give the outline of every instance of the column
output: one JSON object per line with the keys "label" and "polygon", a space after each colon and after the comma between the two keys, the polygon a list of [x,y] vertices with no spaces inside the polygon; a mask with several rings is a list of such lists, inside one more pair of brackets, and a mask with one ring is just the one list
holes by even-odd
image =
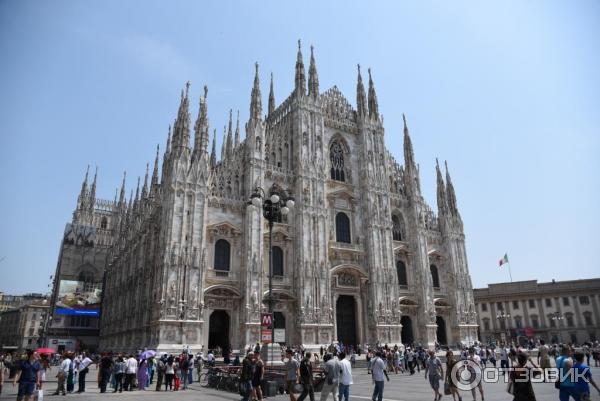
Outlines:
{"label": "column", "polygon": [[493,332],[495,332],[497,329],[497,325],[496,312],[495,308],[496,304],[495,302],[489,302],[490,306],[491,318],[491,327]]}
{"label": "column", "polygon": [[581,312],[579,306],[578,297],[576,296],[571,296],[574,307],[577,321],[577,327],[580,328],[584,325],[582,323],[582,319]]}
{"label": "column", "polygon": [[535,300],[538,306],[538,309],[540,318],[540,322],[541,326],[547,329],[548,328],[548,324],[546,322],[546,315],[544,309],[542,305],[543,300],[540,298]]}
{"label": "column", "polygon": [[531,327],[529,315],[529,311],[528,307],[527,300],[522,300],[521,302],[521,306],[523,310],[524,322],[525,323],[524,326],[526,327]]}
{"label": "column", "polygon": [[593,294],[590,294],[589,297],[592,304],[593,309],[594,313],[594,322],[593,322],[596,326],[600,325],[600,309],[598,305],[597,299],[597,295]]}

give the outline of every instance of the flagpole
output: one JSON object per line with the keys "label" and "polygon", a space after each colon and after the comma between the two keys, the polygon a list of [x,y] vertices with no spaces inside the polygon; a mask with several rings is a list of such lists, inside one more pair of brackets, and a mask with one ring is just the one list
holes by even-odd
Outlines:
{"label": "flagpole", "polygon": [[513,282],[511,271],[511,263],[509,263],[511,262],[507,263],[508,267],[508,270],[511,283]]}

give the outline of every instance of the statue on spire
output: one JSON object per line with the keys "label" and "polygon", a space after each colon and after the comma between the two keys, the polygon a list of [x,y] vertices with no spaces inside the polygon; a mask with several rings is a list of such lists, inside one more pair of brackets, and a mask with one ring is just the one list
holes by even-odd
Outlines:
{"label": "statue on spire", "polygon": [[251,121],[252,119],[257,120],[261,120],[262,108],[260,85],[258,68],[259,66],[257,61],[255,64],[255,75],[253,88],[251,94],[250,117]]}
{"label": "statue on spire", "polygon": [[311,53],[309,70],[308,93],[309,97],[317,98],[319,94],[319,83],[314,54],[314,49],[311,44]]}
{"label": "statue on spire", "polygon": [[305,96],[306,92],[306,84],[305,71],[303,62],[303,58],[301,48],[301,42],[299,38],[298,43],[298,49],[296,65],[295,70],[295,92],[297,96],[301,97]]}
{"label": "statue on spire", "polygon": [[369,67],[368,71],[369,79],[368,99],[369,117],[372,119],[378,119],[379,117],[378,105],[377,96],[375,90],[374,85],[371,74],[371,70]]}
{"label": "statue on spire", "polygon": [[357,64],[358,73],[357,84],[357,112],[360,118],[367,115],[367,104],[365,92],[360,69],[360,64]]}

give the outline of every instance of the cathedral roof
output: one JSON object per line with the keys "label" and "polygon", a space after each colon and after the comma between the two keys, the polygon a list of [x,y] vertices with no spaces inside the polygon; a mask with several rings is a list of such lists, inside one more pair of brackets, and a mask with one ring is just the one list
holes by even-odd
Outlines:
{"label": "cathedral roof", "polygon": [[356,119],[355,112],[350,103],[335,85],[320,95],[320,100],[324,111],[327,117],[333,120],[355,123]]}

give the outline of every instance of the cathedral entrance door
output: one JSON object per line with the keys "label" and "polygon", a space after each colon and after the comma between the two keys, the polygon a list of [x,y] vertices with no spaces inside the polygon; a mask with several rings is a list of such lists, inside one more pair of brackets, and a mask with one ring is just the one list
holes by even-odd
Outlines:
{"label": "cathedral entrance door", "polygon": [[401,317],[402,330],[401,335],[402,343],[408,345],[413,343],[414,341],[412,323],[411,317],[405,315]]}
{"label": "cathedral entrance door", "polygon": [[336,303],[336,311],[337,337],[338,341],[346,345],[351,345],[356,346],[356,308],[354,296],[344,295],[340,295]]}
{"label": "cathedral entrance door", "polygon": [[230,320],[229,314],[224,310],[216,310],[211,313],[209,320],[209,338],[208,345],[209,349],[213,349],[219,346],[222,350],[229,349],[229,342]]}
{"label": "cathedral entrance door", "polygon": [[436,316],[437,331],[436,336],[437,334],[437,340],[440,345],[447,345],[446,326],[445,321],[442,316]]}

